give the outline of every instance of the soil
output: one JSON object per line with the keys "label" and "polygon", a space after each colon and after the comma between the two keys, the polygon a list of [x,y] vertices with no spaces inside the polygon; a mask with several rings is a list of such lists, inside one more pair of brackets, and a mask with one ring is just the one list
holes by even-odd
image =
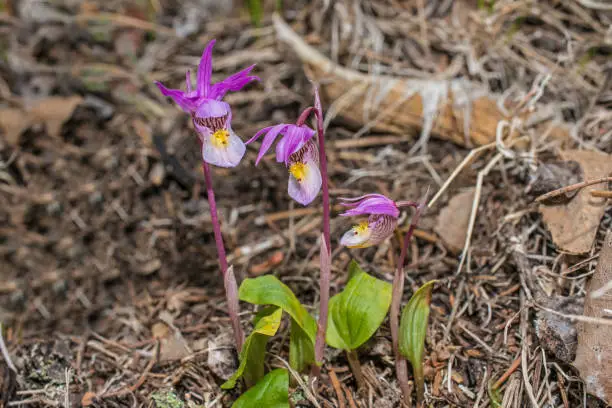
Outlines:
{"label": "soil", "polygon": [[[300,60],[277,40],[272,21],[273,1],[265,2],[259,26],[252,23],[243,3],[190,0],[180,5],[166,1],[57,1],[0,1],[0,195],[0,332],[17,373],[0,360],[0,406],[226,406],[230,406],[242,390],[222,391],[220,386],[237,364],[212,232],[198,142],[188,116],[158,93],[154,80],[181,88],[186,68],[194,70],[206,42],[215,37],[213,81],[254,63],[261,81],[225,98],[233,108],[233,129],[245,140],[267,125],[295,121],[301,110],[312,104],[312,88]],[[585,2],[486,1],[483,9],[471,1],[434,1],[424,10],[417,3],[379,0],[370,2],[282,1],[282,15],[308,43],[339,63],[366,73],[373,60],[381,61],[391,75],[450,75],[484,83],[492,93],[527,96],[544,65],[553,76],[538,103],[558,106],[566,123],[577,130],[566,146],[542,140],[514,151],[533,155],[496,158],[498,149],[486,150],[465,167],[420,222],[408,254],[404,303],[421,284],[436,278],[425,357],[428,404],[435,407],[495,407],[487,386],[502,377],[500,407],[530,406],[530,391],[542,406],[583,407],[584,391],[580,376],[566,356],[555,356],[536,332],[536,320],[549,300],[562,297],[582,306],[587,279],[594,271],[605,232],[612,227],[612,211],[609,199],[589,251],[573,256],[557,249],[529,189],[542,162],[560,163],[560,151],[571,147],[611,155],[612,130],[609,46],[602,39],[610,34],[611,12],[589,7]],[[318,303],[318,242],[321,227],[320,198],[305,210],[286,196],[287,170],[270,155],[255,167],[256,147],[251,146],[241,164],[233,169],[213,168],[213,179],[227,252],[239,280],[268,273],[277,275],[314,314]],[[411,152],[419,131],[397,133],[370,131],[355,139],[363,125],[339,116],[333,119],[326,132],[332,205],[340,198],[378,192],[398,200],[418,200],[429,188],[436,193],[472,150],[432,136],[425,151]],[[389,325],[388,320],[359,353],[369,391],[359,393],[344,354],[328,348],[319,391],[320,407],[400,407],[400,393],[395,376]],[[352,224],[333,207],[331,227],[333,254],[332,295],[345,287],[348,263],[355,258],[368,273],[391,282],[400,245],[395,237],[374,248],[354,250],[338,247],[339,238]],[[483,175],[478,210],[466,258],[435,234],[439,214],[456,194],[474,187],[490,161],[497,163]],[[288,359],[288,324],[284,324],[268,349],[270,355]],[[483,69],[471,72],[467,57],[452,71],[452,61],[470,53],[458,47],[461,38],[473,38],[472,50]],[[363,31],[364,44],[351,45],[351,35],[336,37],[335,31],[353,25]],[[514,30],[512,38],[495,31],[488,40],[480,29],[488,24]],[[248,329],[256,308],[241,303],[242,326]],[[298,385],[292,397],[295,407],[313,406]],[[444,23],[455,17],[470,22],[464,32]],[[578,51],[559,62],[554,56],[574,45]],[[332,386],[329,371],[338,379],[343,396]],[[269,368],[283,366],[280,359],[268,357]],[[335,101],[323,101],[328,113]]]}

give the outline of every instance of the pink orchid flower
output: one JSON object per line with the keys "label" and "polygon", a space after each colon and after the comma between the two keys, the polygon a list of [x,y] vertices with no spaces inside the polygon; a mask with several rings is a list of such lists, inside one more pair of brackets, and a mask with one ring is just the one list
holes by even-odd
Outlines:
{"label": "pink orchid flower", "polygon": [[280,124],[275,126],[267,127],[257,132],[246,144],[256,141],[261,135],[265,134],[256,162],[256,166],[271,147],[278,136],[282,135],[276,146],[276,161],[285,164],[289,171],[288,192],[289,196],[302,205],[307,205],[315,199],[322,186],[322,177],[319,168],[319,153],[317,145],[314,140],[315,131],[306,125]]}
{"label": "pink orchid flower", "polygon": [[229,105],[221,99],[230,91],[239,91],[252,80],[260,80],[257,76],[249,75],[255,64],[215,84],[211,84],[212,68],[212,49],[216,40],[211,40],[204,50],[198,69],[196,90],[192,89],[190,71],[186,72],[186,91],[175,89],[169,89],[159,82],[155,82],[163,95],[170,97],[186,112],[190,114],[202,144],[202,156],[204,161],[210,164],[222,167],[234,167],[238,165],[244,154],[246,149],[245,145],[232,129],[231,125],[232,113]]}
{"label": "pink orchid flower", "polygon": [[400,208],[406,206],[416,206],[416,203],[406,201],[396,202],[380,194],[368,194],[363,196],[351,199],[345,198],[341,198],[341,205],[350,208],[340,215],[343,216],[353,216],[368,215],[368,219],[354,226],[342,236],[340,244],[352,248],[363,248],[379,244],[389,237],[390,237],[397,226],[400,213]]}

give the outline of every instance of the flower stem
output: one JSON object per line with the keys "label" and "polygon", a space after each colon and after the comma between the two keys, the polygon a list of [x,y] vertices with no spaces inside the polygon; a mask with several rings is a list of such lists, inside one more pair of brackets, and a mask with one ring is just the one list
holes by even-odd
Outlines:
{"label": "flower stem", "polygon": [[238,290],[236,281],[233,272],[233,268],[228,269],[227,261],[217,210],[215,197],[212,182],[212,176],[209,164],[203,161],[203,167],[211,218],[217,250],[219,262],[224,280],[224,284],[229,315],[233,329],[236,346],[239,353],[241,353],[244,336],[240,323],[239,314]]}
{"label": "flower stem", "polygon": [[320,288],[319,287],[320,299],[320,305],[317,334],[315,344],[315,363],[312,369],[312,374],[315,378],[319,376],[323,360],[328,314],[328,308],[330,292],[331,254],[330,231],[330,211],[327,162],[325,147],[325,138],[323,124],[323,114],[318,90],[315,86],[315,102],[314,111],[317,122],[318,142],[319,146],[320,168],[322,179],[323,223],[323,229],[321,251]]}
{"label": "flower stem", "polygon": [[414,231],[418,222],[422,211],[425,207],[427,194],[426,194],[417,207],[413,216],[408,230],[405,235],[397,264],[397,267],[393,282],[392,300],[390,311],[390,324],[393,350],[395,358],[396,369],[396,373],[405,404],[410,406],[410,396],[411,390],[408,383],[407,364],[406,360],[399,350],[399,319],[401,302],[404,286],[404,264],[407,252],[407,249]]}
{"label": "flower stem", "polygon": [[363,375],[360,362],[359,361],[357,353],[355,350],[345,350],[347,358],[349,365],[357,383],[359,390],[366,390],[366,384]]}
{"label": "flower stem", "polygon": [[323,234],[325,238],[327,248],[330,254],[331,253],[330,232],[330,210],[329,191],[328,180],[327,161],[325,147],[325,132],[323,126],[323,114],[318,90],[315,86],[315,104],[314,109],[317,122],[318,141],[319,145],[320,167],[322,178],[322,190],[323,212]]}

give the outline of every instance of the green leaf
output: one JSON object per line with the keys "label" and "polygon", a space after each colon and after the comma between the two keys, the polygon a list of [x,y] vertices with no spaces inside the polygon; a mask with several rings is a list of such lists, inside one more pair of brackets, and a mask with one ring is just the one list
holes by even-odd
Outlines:
{"label": "green leaf", "polygon": [[329,315],[326,340],[329,345],[336,348],[347,350],[354,350],[368,340],[376,331],[383,321],[390,307],[392,294],[392,285],[369,275],[362,270],[356,262],[349,265],[349,273],[354,274],[343,291],[330,299],[329,308]]}
{"label": "green leaf", "polygon": [[221,388],[226,389],[234,388],[238,379],[244,375],[247,384],[255,384],[264,374],[264,360],[267,343],[270,337],[275,335],[280,325],[282,314],[282,309],[275,307],[270,307],[262,310],[257,314],[254,320],[254,331],[246,338],[240,357],[240,365],[232,377],[222,384]]}
{"label": "green leaf", "polygon": [[257,27],[260,27],[263,14],[262,0],[248,0],[247,4],[252,23],[254,25]]}
{"label": "green leaf", "polygon": [[[301,304],[297,298],[289,288],[272,275],[266,275],[257,278],[244,280],[241,285],[239,291],[239,296],[240,300],[259,305],[273,305],[278,307],[290,315],[292,319],[291,328],[290,362],[292,367],[298,371],[302,371],[314,358],[314,345],[317,329],[317,325],[315,320]],[[296,341],[295,345],[292,340]]]}
{"label": "green leaf", "polygon": [[350,282],[351,279],[357,275],[363,272],[364,272],[359,265],[357,261],[353,259],[350,263],[348,267],[348,281],[346,282]]}
{"label": "green leaf", "polygon": [[288,391],[289,383],[289,375],[287,369],[276,369],[269,373],[253,387],[248,390],[237,400],[233,403],[232,408],[250,408],[254,407],[277,408],[290,408]]}
{"label": "green leaf", "polygon": [[306,332],[292,319],[291,321],[289,358],[290,366],[295,370],[299,372],[303,372],[315,362],[314,350],[314,346],[313,342]]}
{"label": "green leaf", "polygon": [[415,292],[402,312],[399,333],[399,346],[401,354],[408,359],[412,366],[417,388],[417,397],[418,401],[423,401],[424,391],[423,360],[424,346],[430,312],[431,294],[434,285],[437,281],[433,280],[426,283]]}
{"label": "green leaf", "polygon": [[494,387],[494,383],[493,379],[491,379],[488,384],[488,396],[489,394],[491,408],[501,408],[502,406],[502,398],[501,391],[497,388]]}

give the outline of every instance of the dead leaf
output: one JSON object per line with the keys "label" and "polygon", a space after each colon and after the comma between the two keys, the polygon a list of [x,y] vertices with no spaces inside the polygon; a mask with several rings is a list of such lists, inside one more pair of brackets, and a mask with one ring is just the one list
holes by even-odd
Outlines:
{"label": "dead leaf", "polygon": [[81,400],[81,405],[85,407],[90,406],[94,403],[94,399],[96,398],[96,394],[92,392],[86,392],[83,396]]}
{"label": "dead leaf", "polygon": [[169,333],[169,327],[164,323],[158,322],[154,324],[153,323],[152,329],[151,329],[153,337],[156,338],[162,339],[166,337]]}
{"label": "dead leaf", "polygon": [[18,144],[20,135],[27,129],[34,124],[41,123],[45,125],[49,135],[53,137],[58,137],[63,124],[71,117],[74,110],[83,100],[80,96],[62,97],[55,96],[38,100],[31,106],[24,111],[19,109],[13,108],[0,110],[0,126],[4,131],[8,143],[14,146]]}
{"label": "dead leaf", "polygon": [[0,128],[2,128],[4,132],[6,140],[8,144],[14,146],[18,144],[21,133],[31,125],[26,114],[18,109],[11,108],[0,110]]}
{"label": "dead leaf", "polygon": [[74,110],[84,100],[80,96],[62,97],[57,96],[43,99],[38,101],[28,109],[33,122],[43,122],[46,126],[48,134],[53,137],[58,137],[60,133],[62,125],[71,117]]}
{"label": "dead leaf", "polygon": [[275,251],[269,258],[263,262],[252,266],[249,271],[250,276],[258,276],[262,275],[281,263],[284,258],[284,253],[281,251]]}
{"label": "dead leaf", "polygon": [[[579,323],[577,326],[578,330],[578,346],[575,363],[585,383],[588,392],[602,399],[608,404],[612,403],[612,344],[612,325]],[[600,254],[596,271],[587,285],[584,312],[585,316],[601,318],[610,317],[606,314],[606,310],[612,310],[612,293],[609,289],[606,293],[596,293],[612,280],[612,230],[608,230]]]}
{"label": "dead leaf", "polygon": [[476,189],[470,188],[452,197],[446,207],[442,209],[437,219],[437,223],[434,229],[443,241],[448,249],[456,253],[464,247],[475,190]]}
{"label": "dead leaf", "polygon": [[[594,185],[583,188],[573,199],[566,203],[558,205],[541,205],[539,209],[555,244],[559,250],[573,254],[582,254],[588,252],[591,248],[594,240],[602,217],[606,209],[606,198],[591,197],[590,192],[600,186]],[[562,160],[574,160],[579,163],[583,173],[584,180],[590,180],[610,175],[612,171],[612,155],[596,152],[572,150],[561,151]]]}

